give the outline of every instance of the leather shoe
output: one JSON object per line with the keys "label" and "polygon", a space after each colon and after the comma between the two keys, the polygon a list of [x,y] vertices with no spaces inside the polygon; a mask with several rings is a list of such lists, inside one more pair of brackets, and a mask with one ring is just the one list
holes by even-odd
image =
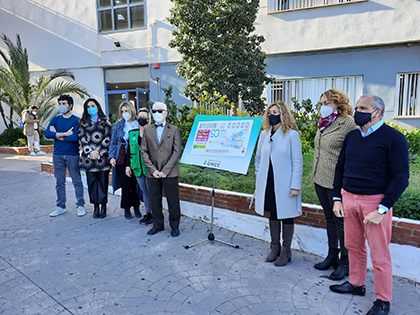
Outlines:
{"label": "leather shoe", "polygon": [[366,289],[364,285],[362,286],[355,286],[350,283],[350,282],[347,281],[339,285],[331,285],[330,288],[331,291],[342,294],[351,294],[356,295],[365,296]]}
{"label": "leather shoe", "polygon": [[381,300],[377,299],[374,303],[373,307],[372,307],[366,315],[386,315],[389,313],[390,309],[390,304],[389,302],[385,302]]}
{"label": "leather shoe", "polygon": [[154,227],[148,231],[147,234],[150,235],[154,235],[161,231],[165,230],[164,229],[162,226],[162,228],[158,228]]}
{"label": "leather shoe", "polygon": [[178,228],[174,228],[173,230],[172,228],[171,235],[172,237],[176,237],[179,236],[180,232]]}

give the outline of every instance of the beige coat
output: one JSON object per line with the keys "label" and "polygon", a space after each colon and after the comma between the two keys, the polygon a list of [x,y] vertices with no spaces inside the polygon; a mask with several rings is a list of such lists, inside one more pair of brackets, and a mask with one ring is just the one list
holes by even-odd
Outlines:
{"label": "beige coat", "polygon": [[341,150],[342,144],[348,132],[357,128],[357,126],[351,116],[344,117],[339,117],[321,133],[318,129],[314,142],[315,147],[313,164],[312,181],[316,184],[329,189],[333,189],[333,185],[335,172],[335,167]]}
{"label": "beige coat", "polygon": [[168,178],[177,177],[180,175],[178,160],[181,154],[181,140],[179,128],[170,124],[171,123],[166,122],[160,143],[158,142],[156,128],[154,125],[148,126],[144,130],[141,146],[143,160],[147,167],[147,177],[153,178],[153,173],[157,170],[166,174]]}
{"label": "beige coat", "polygon": [[24,124],[23,132],[25,136],[30,136],[28,137],[34,136],[35,129],[34,128],[34,124],[38,122],[37,118],[36,120],[36,116],[34,116],[30,110],[25,110],[21,112],[22,120],[22,121]]}

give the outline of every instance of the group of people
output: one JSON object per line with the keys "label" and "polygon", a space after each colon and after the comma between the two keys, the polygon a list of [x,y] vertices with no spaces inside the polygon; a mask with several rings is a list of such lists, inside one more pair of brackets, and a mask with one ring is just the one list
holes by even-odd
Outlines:
{"label": "group of people", "polygon": [[[367,315],[388,314],[392,297],[392,266],[389,248],[392,225],[392,207],[408,185],[409,170],[407,141],[402,134],[385,124],[383,120],[385,105],[381,98],[374,96],[362,96],[356,104],[354,118],[348,95],[337,89],[330,89],[321,94],[320,101],[318,129],[314,140],[315,144],[312,179],[327,222],[328,254],[324,260],[313,266],[319,270],[335,269],[328,277],[336,281],[350,275],[349,281],[330,287],[331,291],[364,296],[367,265],[366,239],[369,244],[375,279],[374,288],[377,299]],[[154,225],[147,233],[153,235],[164,230],[164,217],[162,211],[162,187],[168,202],[171,236],[179,236],[180,208],[178,178],[180,174],[178,160],[181,154],[180,130],[166,121],[167,109],[165,103],[155,102],[152,111],[155,124],[150,125],[149,110],[140,107],[138,113],[130,102],[124,101],[119,106],[120,119],[113,128],[97,100],[90,98],[84,102],[82,118],[72,115],[73,99],[67,95],[61,95],[58,99],[61,114],[51,120],[45,132],[45,136],[54,140],[53,166],[56,180],[57,208],[49,215],[53,217],[66,212],[65,180],[67,167],[75,189],[79,216],[85,215],[81,169],[86,172],[89,196],[94,208],[93,218],[106,218],[109,172],[112,167],[112,186],[114,190],[121,188],[121,207],[127,220],[132,218],[131,207],[137,219],[142,217],[139,206],[141,197],[147,210],[140,223]],[[301,188],[303,166],[301,145],[298,128],[289,107],[283,102],[276,102],[268,106],[263,118],[263,130],[260,135],[255,158],[256,181],[255,210],[260,214],[268,213],[271,239],[271,249],[265,260],[277,266],[285,266],[292,258],[291,245],[294,233],[294,219],[302,215]]]}
{"label": "group of people", "polygon": [[[328,276],[332,280],[341,280],[348,275],[350,280],[338,285],[331,285],[330,290],[337,293],[364,296],[366,291],[367,255],[366,240],[369,245],[374,274],[374,291],[377,299],[367,315],[385,315],[389,313],[392,296],[392,265],[389,247],[392,227],[392,207],[408,185],[409,173],[409,163],[408,146],[404,135],[384,123],[383,118],[385,104],[380,97],[371,95],[363,96],[356,103],[354,115],[348,96],[338,89],[330,89],[321,94],[319,111],[321,117],[318,123],[318,129],[314,141],[315,146],[312,176],[316,192],[324,212],[327,224],[328,254],[324,260],[314,265],[317,270],[326,270],[333,267],[334,271]],[[299,131],[290,110],[284,102],[276,102],[268,106],[263,119],[264,131],[260,134],[255,161],[256,178],[255,211],[260,214],[268,213],[271,239],[271,249],[266,258],[266,262],[273,262],[277,266],[285,266],[292,258],[291,246],[294,230],[294,219],[302,214],[301,201],[302,163],[302,155]]]}
{"label": "group of people", "polygon": [[[181,141],[179,129],[166,121],[167,109],[165,103],[155,102],[152,109],[155,125],[150,125],[149,111],[145,108],[140,108],[137,114],[132,102],[124,101],[119,105],[119,114],[121,118],[113,127],[96,99],[90,98],[84,102],[82,118],[75,116],[72,112],[74,104],[72,96],[62,94],[58,99],[59,108],[61,115],[55,116],[50,122],[45,132],[45,137],[54,140],[53,164],[56,181],[57,207],[49,216],[55,217],[66,212],[66,169],[68,169],[75,190],[78,217],[86,214],[84,207],[83,185],[80,170],[85,171],[90,202],[93,206],[93,218],[105,218],[107,213],[109,173],[112,168],[112,185],[114,192],[121,187],[121,205],[126,219],[132,219],[131,207],[136,218],[141,218],[140,223],[154,226],[146,233],[153,235],[164,230],[164,219],[162,211],[162,187],[164,188],[168,204],[171,235],[176,238],[179,234],[180,210],[178,178],[179,174],[178,160],[181,153]],[[144,203],[146,212],[143,217],[140,211],[140,198]]]}

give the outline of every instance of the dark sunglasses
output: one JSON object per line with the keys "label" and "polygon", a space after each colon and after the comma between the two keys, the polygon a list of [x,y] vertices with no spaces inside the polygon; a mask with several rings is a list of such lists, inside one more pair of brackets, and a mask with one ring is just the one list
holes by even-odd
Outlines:
{"label": "dark sunglasses", "polygon": [[162,109],[159,109],[155,110],[157,109],[152,109],[152,113],[156,113],[157,112],[162,113],[166,110]]}

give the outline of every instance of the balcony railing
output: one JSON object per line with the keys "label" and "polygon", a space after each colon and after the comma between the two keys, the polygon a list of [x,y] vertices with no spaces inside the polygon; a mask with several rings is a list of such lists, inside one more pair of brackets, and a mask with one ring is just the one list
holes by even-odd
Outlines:
{"label": "balcony railing", "polygon": [[275,12],[291,10],[304,9],[333,5],[344,4],[355,2],[363,2],[368,0],[268,0],[268,12]]}

